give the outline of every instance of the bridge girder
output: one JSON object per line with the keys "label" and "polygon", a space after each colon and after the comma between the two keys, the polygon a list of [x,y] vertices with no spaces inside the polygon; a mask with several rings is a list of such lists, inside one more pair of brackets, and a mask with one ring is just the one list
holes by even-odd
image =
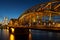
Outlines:
{"label": "bridge girder", "polygon": [[[51,20],[51,16],[59,15],[60,17],[60,9],[59,11],[60,7],[60,2],[59,4],[60,1],[55,1],[57,2],[50,2],[42,4],[37,4],[39,5],[34,6],[31,8],[27,10],[18,18],[18,22],[16,21],[15,23],[19,24],[17,23],[21,24],[26,23],[30,23],[31,25],[32,21],[36,21],[38,19],[40,22],[42,18],[42,17],[47,16],[49,16],[50,19],[48,20]],[[58,7],[59,7],[59,8],[58,9]],[[56,11],[56,9],[57,9],[57,10]],[[16,24],[15,25],[16,27]]]}

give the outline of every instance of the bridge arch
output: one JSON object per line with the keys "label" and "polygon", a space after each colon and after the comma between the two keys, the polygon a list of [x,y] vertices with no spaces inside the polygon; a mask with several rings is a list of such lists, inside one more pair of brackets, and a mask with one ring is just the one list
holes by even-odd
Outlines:
{"label": "bridge arch", "polygon": [[[60,21],[58,22],[55,19],[59,19],[60,20],[60,18],[55,18],[57,16],[60,17],[60,1],[56,1],[56,2],[48,2],[49,3],[39,4],[30,8],[27,10],[22,15],[18,17],[18,19],[12,19],[9,23],[10,26],[29,26],[30,27],[30,26],[53,26],[55,27],[58,26],[59,27],[60,26]],[[54,19],[55,18],[55,19]]]}
{"label": "bridge arch", "polygon": [[[46,22],[46,17],[47,17],[47,21],[49,23],[49,22],[54,24],[55,21],[52,19],[53,16],[60,16],[60,1],[56,1],[56,2],[48,2],[48,3],[44,3],[44,4],[38,4],[38,5],[34,6],[23,13],[18,19],[21,25],[27,25],[28,24],[29,27],[30,25],[37,25],[37,24],[40,24],[40,25],[43,24],[44,22]],[[42,21],[44,19],[44,21]],[[44,18],[45,18],[45,19]],[[50,24],[49,25],[50,25]]]}

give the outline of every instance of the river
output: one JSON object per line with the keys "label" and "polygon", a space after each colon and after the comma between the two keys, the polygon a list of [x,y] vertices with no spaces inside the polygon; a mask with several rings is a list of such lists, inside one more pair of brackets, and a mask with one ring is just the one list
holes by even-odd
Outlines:
{"label": "river", "polygon": [[[58,32],[51,32],[38,30],[31,30],[31,33],[29,33],[30,37],[30,39],[28,40],[60,40],[60,33]],[[9,30],[7,29],[0,29],[0,40],[27,40],[27,37],[29,36],[22,34],[15,34],[17,35],[9,33]]]}

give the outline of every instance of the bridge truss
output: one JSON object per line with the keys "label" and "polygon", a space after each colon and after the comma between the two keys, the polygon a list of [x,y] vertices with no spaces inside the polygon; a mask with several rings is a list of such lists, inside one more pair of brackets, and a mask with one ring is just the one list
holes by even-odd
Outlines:
{"label": "bridge truss", "polygon": [[[47,3],[38,4],[38,5],[36,5],[27,10],[18,19],[14,19],[14,20],[13,19],[10,21],[10,24],[12,25],[12,24],[15,24],[15,26],[18,26],[18,25],[21,26],[21,25],[24,25],[24,26],[33,26],[34,25],[36,26],[36,25],[46,25],[46,24],[50,26],[51,25],[53,26],[55,25],[56,26],[58,24],[58,26],[60,26],[60,23],[57,23],[57,22],[55,23],[54,20],[52,20],[52,16],[60,16],[60,1],[55,1],[55,2],[47,2]],[[44,21],[41,20],[45,17],[46,17],[46,16],[49,17],[47,22],[46,22],[45,18]],[[13,21],[12,21],[13,20]]]}

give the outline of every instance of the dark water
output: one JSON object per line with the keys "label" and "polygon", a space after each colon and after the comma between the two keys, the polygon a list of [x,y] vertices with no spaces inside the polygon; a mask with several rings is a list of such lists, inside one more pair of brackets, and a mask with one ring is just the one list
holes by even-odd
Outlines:
{"label": "dark water", "polygon": [[60,33],[58,32],[52,32],[44,31],[36,30],[32,30],[32,40],[60,40]]}
{"label": "dark water", "polygon": [[[27,39],[30,40],[32,39],[33,40],[60,40],[60,33],[58,32],[50,32],[38,30],[32,30],[31,35],[30,33],[29,35],[23,34],[13,34],[9,33],[9,30],[5,29],[1,30],[0,28],[0,40],[27,40]],[[30,37],[30,39],[28,39],[29,36],[30,35],[31,39]]]}
{"label": "dark water", "polygon": [[8,29],[3,29],[1,30],[0,28],[0,40],[28,40],[28,36],[30,36],[24,33],[20,34],[19,33],[19,32],[15,34],[11,33],[10,34]]}

